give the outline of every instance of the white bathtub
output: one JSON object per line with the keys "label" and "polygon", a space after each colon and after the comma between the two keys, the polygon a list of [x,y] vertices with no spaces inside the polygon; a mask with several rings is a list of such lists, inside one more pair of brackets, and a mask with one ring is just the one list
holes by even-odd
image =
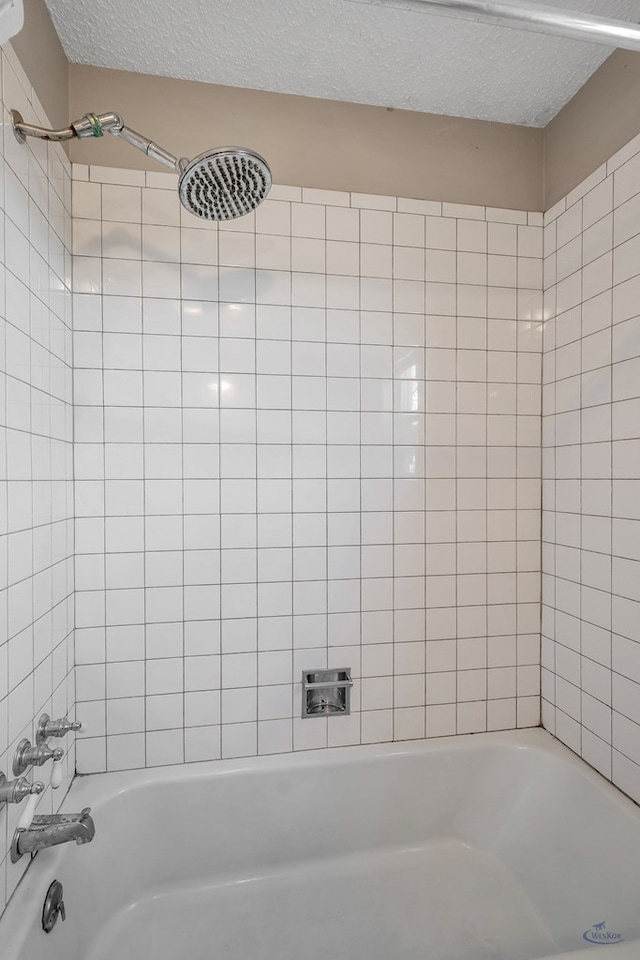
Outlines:
{"label": "white bathtub", "polygon": [[[76,779],[64,806],[69,811],[92,805],[97,837],[89,846],[68,845],[39,853],[0,921],[1,960],[213,960],[473,960],[529,960],[568,953],[577,960],[597,949],[584,938],[615,944],[615,960],[640,956],[640,810],[541,730],[402,744],[348,748],[244,761],[229,761]],[[45,891],[55,878],[64,884],[67,919],[46,936],[39,926]]]}

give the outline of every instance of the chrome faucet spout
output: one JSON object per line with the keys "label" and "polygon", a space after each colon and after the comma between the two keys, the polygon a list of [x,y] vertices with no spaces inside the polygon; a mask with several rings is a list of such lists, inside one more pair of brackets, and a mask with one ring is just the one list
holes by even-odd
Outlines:
{"label": "chrome faucet spout", "polygon": [[34,854],[40,850],[74,840],[79,845],[91,842],[95,835],[95,825],[90,813],[90,808],[85,808],[78,814],[62,814],[47,816],[34,816],[31,825],[26,829],[19,828],[15,831],[11,848],[11,859],[14,863],[27,853]]}

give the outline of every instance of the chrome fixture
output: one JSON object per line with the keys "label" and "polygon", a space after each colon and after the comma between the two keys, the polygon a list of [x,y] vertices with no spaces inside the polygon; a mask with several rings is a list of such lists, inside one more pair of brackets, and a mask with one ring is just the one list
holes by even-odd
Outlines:
{"label": "chrome fixture", "polygon": [[181,174],[178,186],[180,201],[187,210],[199,217],[217,221],[225,221],[240,217],[254,210],[265,198],[271,187],[271,174],[265,160],[255,152],[241,148],[232,147],[214,149],[201,154],[181,168]]}
{"label": "chrome fixture", "polygon": [[42,919],[42,928],[46,934],[51,932],[56,924],[59,916],[63,922],[66,918],[66,911],[63,897],[64,893],[62,884],[58,880],[54,880],[48,889],[43,906]]}
{"label": "chrome fixture", "polygon": [[168,167],[179,175],[178,190],[181,203],[191,213],[202,218],[215,221],[225,221],[235,219],[253,211],[267,196],[272,182],[270,170],[265,160],[255,152],[244,148],[232,147],[213,148],[192,159],[178,158],[146,137],[125,126],[121,117],[116,113],[88,114],[64,128],[51,130],[25,122],[18,111],[12,110],[10,114],[15,136],[19,143],[25,144],[27,136],[57,142],[70,140],[102,137],[106,132],[119,137],[154,160]]}
{"label": "chrome fixture", "polygon": [[338,715],[349,715],[351,707],[350,696],[353,685],[350,668],[303,671],[302,678],[302,718]]}
{"label": "chrome fixture", "polygon": [[27,778],[23,777],[8,782],[4,772],[0,771],[0,806],[5,803],[19,803],[28,796],[38,796],[44,791],[45,787],[44,783],[38,781],[31,783]]}
{"label": "chrome fixture", "polygon": [[585,14],[572,10],[565,10],[529,1],[519,2],[512,0],[355,0],[371,4],[423,10],[428,13],[490,23],[527,31],[545,33],[572,39],[592,42],[612,47],[640,51],[640,27],[634,23]]}
{"label": "chrome fixture", "polygon": [[33,816],[30,825],[24,827],[19,825],[14,834],[11,849],[11,860],[14,864],[26,853],[34,854],[40,850],[74,840],[79,845],[91,842],[95,834],[95,825],[93,819],[90,815],[90,808],[85,808],[78,814],[62,814],[46,816]]}
{"label": "chrome fixture", "polygon": [[55,720],[51,720],[47,713],[43,713],[39,719],[36,732],[36,743],[40,744],[52,737],[57,738],[63,737],[70,732],[77,732],[82,729],[82,725],[80,721],[71,721],[66,718],[62,718]]}
{"label": "chrome fixture", "polygon": [[16,777],[21,775],[31,766],[41,766],[49,760],[56,762],[60,761],[64,755],[64,749],[60,748],[50,749],[43,740],[37,746],[32,746],[29,740],[25,738],[21,740],[15,752],[12,767],[13,773]]}

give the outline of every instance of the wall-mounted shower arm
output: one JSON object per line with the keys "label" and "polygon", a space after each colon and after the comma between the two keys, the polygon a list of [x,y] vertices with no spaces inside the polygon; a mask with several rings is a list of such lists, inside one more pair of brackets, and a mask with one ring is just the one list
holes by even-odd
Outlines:
{"label": "wall-mounted shower arm", "polygon": [[184,158],[178,158],[148,138],[125,126],[121,116],[115,113],[95,114],[87,114],[79,120],[73,121],[68,127],[57,130],[53,130],[26,123],[18,112],[14,110],[11,112],[14,134],[20,143],[24,143],[28,136],[49,141],[59,142],[74,139],[83,139],[100,137],[107,133],[117,136],[158,162],[180,174],[189,161]]}
{"label": "wall-mounted shower arm", "polygon": [[123,125],[119,128],[108,131],[123,139],[128,143],[147,155],[147,156],[180,174],[188,163],[188,159],[184,158],[178,158],[151,140],[143,136],[130,128]]}
{"label": "wall-mounted shower arm", "polygon": [[25,122],[18,111],[11,109],[10,114],[14,134],[19,144],[24,144],[29,136],[48,141],[64,141],[74,139],[100,138],[106,133],[119,137],[149,157],[178,174],[178,191],[180,202],[193,215],[212,221],[232,220],[252,212],[267,196],[272,182],[270,170],[265,160],[255,151],[240,147],[223,147],[210,149],[192,159],[179,158],[134,130],[125,126],[120,115],[115,113],[96,114],[90,113],[59,130],[53,130]]}
{"label": "wall-mounted shower arm", "polygon": [[71,126],[57,130],[43,128],[39,126],[27,123],[22,118],[18,111],[12,110],[11,116],[14,134],[19,143],[23,144],[27,137],[32,137],[53,142],[60,142],[72,139],[76,136],[75,132]]}
{"label": "wall-mounted shower arm", "polygon": [[567,38],[588,41],[613,47],[640,51],[640,26],[629,22],[582,14],[577,11],[558,9],[547,5],[509,0],[355,0],[371,4],[416,9],[440,15],[496,24],[517,29],[550,34]]}

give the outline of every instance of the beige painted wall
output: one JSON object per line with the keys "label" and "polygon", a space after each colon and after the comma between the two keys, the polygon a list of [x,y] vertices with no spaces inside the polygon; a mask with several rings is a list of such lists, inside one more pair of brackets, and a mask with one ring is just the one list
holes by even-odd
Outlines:
{"label": "beige painted wall", "polygon": [[545,210],[564,196],[612,155],[640,132],[640,53],[618,50],[613,53],[583,87],[547,127],[545,133],[544,180]]}
{"label": "beige painted wall", "polygon": [[[69,65],[43,0],[25,0],[25,27],[11,42],[55,127],[89,111],[118,110],[129,125],[178,153],[192,156],[213,145],[234,144],[252,146],[268,158],[277,183],[535,210],[548,209],[640,131],[640,54],[616,50],[543,132],[537,129],[176,80],[74,64]],[[102,141],[70,144],[71,158],[78,162],[155,169],[161,168],[113,137]]]}
{"label": "beige painted wall", "polygon": [[69,122],[68,109],[68,61],[53,25],[48,11],[43,0],[24,0],[25,23],[22,31],[11,40],[12,45],[54,127],[66,126]]}
{"label": "beige painted wall", "polygon": [[[529,128],[212,85],[71,64],[70,71],[71,115],[111,110],[122,113],[127,124],[176,153],[193,156],[210,146],[230,144],[252,146],[267,158],[277,183],[533,210],[542,209],[542,131]],[[105,137],[103,141],[71,144],[73,161],[153,169],[160,168],[115,138]]]}

